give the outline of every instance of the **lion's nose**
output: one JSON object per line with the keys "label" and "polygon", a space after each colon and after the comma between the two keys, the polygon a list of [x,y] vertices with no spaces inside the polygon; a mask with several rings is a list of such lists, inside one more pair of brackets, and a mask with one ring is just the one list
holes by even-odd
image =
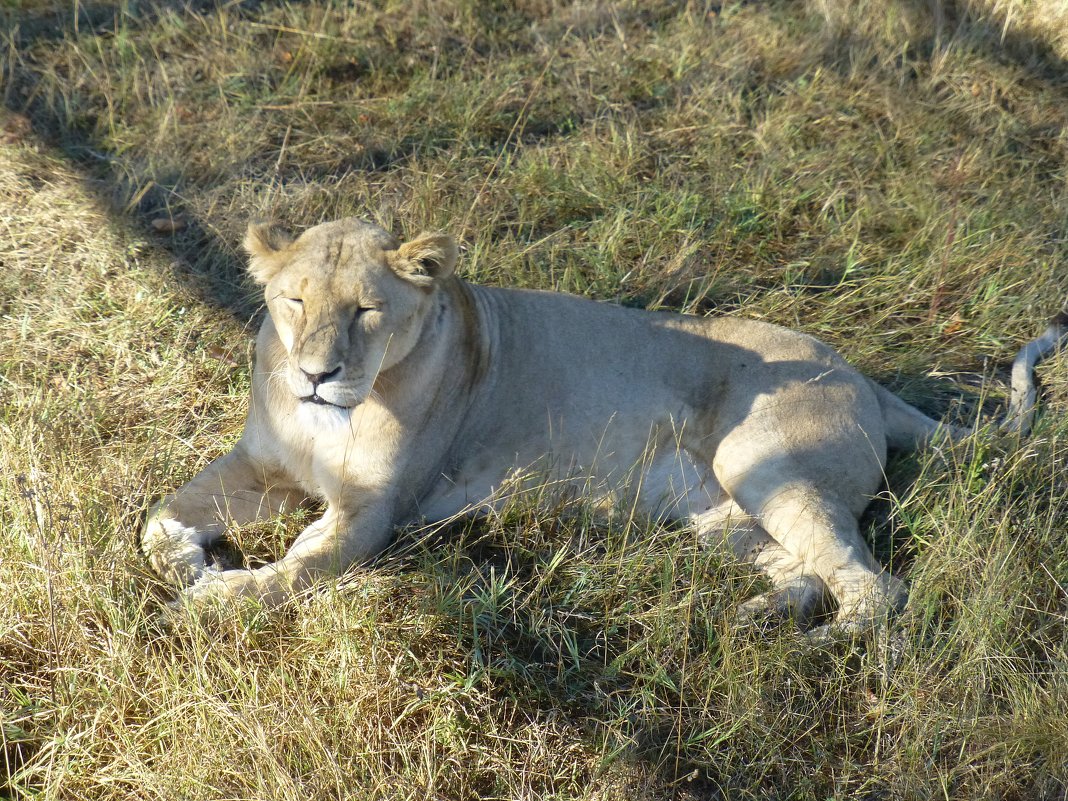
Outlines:
{"label": "lion's nose", "polygon": [[312,385],[315,388],[325,381],[335,378],[341,373],[342,367],[339,365],[332,370],[325,372],[311,373],[301,367],[301,372]]}

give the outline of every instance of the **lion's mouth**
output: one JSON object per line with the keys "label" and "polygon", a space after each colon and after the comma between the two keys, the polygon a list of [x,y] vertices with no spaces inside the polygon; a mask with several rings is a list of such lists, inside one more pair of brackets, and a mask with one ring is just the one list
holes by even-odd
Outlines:
{"label": "lion's mouth", "polygon": [[297,397],[303,403],[326,407],[334,408],[346,412],[350,411],[362,402],[356,399],[355,402],[342,404],[329,401],[324,398],[317,393],[312,393],[311,395]]}
{"label": "lion's mouth", "polygon": [[299,399],[303,402],[319,405],[331,406],[337,408],[347,408],[331,402],[324,399],[315,392],[311,395],[302,397]]}

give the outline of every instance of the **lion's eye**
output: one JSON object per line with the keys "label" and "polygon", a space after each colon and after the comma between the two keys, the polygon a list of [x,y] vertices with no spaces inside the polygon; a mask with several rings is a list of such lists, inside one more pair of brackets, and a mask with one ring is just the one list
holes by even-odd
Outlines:
{"label": "lion's eye", "polygon": [[303,306],[303,300],[299,298],[284,297],[285,302],[292,308],[295,310],[301,309]]}

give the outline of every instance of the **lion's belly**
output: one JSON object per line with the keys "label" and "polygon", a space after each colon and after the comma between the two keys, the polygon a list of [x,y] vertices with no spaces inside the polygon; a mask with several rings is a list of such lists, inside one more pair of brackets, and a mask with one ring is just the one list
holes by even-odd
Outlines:
{"label": "lion's belly", "polygon": [[618,506],[658,520],[690,519],[722,506],[729,499],[709,467],[685,449],[671,443],[670,447],[649,446],[639,450],[636,457],[628,450],[621,460],[614,451],[595,454],[555,453],[533,460],[515,458],[494,460],[484,454],[439,480],[418,505],[418,514],[426,520],[436,521],[464,514],[478,515],[500,510],[508,503],[526,498],[532,503],[552,507],[556,499],[581,499],[609,513]]}

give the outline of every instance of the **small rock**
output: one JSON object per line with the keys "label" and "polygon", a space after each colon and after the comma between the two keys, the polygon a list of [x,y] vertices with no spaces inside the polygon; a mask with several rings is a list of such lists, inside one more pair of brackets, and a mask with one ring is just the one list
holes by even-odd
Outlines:
{"label": "small rock", "polygon": [[150,224],[154,231],[161,234],[172,234],[186,228],[188,223],[184,213],[176,216],[159,217],[152,220]]}
{"label": "small rock", "polygon": [[7,144],[16,144],[28,138],[32,133],[32,124],[29,118],[25,115],[13,112],[0,114],[0,143]]}

